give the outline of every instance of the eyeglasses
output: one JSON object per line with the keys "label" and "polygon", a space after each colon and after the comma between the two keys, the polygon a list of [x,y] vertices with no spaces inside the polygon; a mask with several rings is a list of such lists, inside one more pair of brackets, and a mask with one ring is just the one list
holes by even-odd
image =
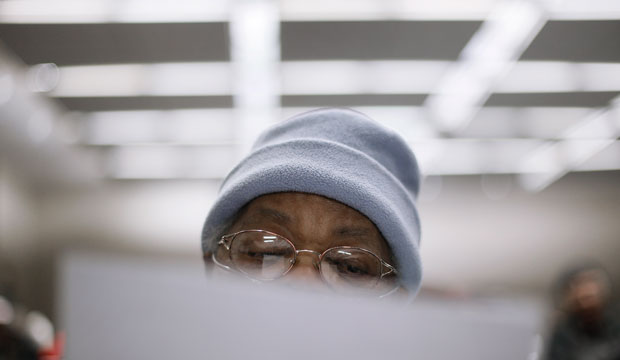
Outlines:
{"label": "eyeglasses", "polygon": [[214,263],[229,270],[235,269],[251,279],[262,281],[270,281],[283,277],[292,269],[300,253],[306,253],[316,255],[319,259],[315,264],[324,282],[331,288],[339,292],[385,296],[395,291],[398,287],[396,279],[397,275],[396,269],[369,250],[357,247],[347,246],[342,246],[330,248],[321,253],[313,250],[297,250],[291,241],[280,235],[264,230],[243,230],[238,232],[222,236],[218,244],[223,246],[228,252],[228,256],[231,266],[225,265],[217,260],[215,252],[212,256]]}

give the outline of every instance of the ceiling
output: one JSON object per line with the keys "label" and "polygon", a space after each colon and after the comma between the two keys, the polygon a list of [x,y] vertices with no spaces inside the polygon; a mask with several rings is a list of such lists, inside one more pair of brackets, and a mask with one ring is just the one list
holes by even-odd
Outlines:
{"label": "ceiling", "polygon": [[[620,167],[620,150],[614,100],[620,93],[620,7],[613,1],[588,2],[569,0],[563,2],[471,0],[467,6],[448,0],[430,4],[420,1],[365,1],[352,5],[318,2],[312,5],[297,1],[214,1],[204,3],[184,0],[176,5],[167,1],[156,7],[142,1],[0,0],[0,34],[4,56],[23,77],[24,96],[42,98],[53,111],[53,129],[60,123],[73,129],[73,135],[60,141],[80,153],[96,156],[101,165],[94,177],[155,179],[168,178],[222,178],[259,130],[278,120],[309,108],[332,106],[354,107],[400,132],[412,144],[427,175],[452,175],[498,173],[519,174],[524,188],[542,189],[567,171],[614,170]],[[188,156],[206,158],[216,171],[171,165]],[[608,126],[594,135],[576,129],[602,109],[608,113],[589,127]],[[579,146],[577,158],[564,149],[568,138],[586,139],[597,144]],[[166,153],[169,164],[143,165]],[[541,148],[556,145],[553,156],[543,154]],[[218,154],[228,151],[231,155],[222,163]],[[29,110],[21,111],[29,119]]]}

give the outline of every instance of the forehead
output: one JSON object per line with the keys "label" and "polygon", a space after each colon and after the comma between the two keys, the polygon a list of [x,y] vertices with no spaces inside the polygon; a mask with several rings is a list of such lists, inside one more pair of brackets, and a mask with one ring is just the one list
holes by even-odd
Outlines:
{"label": "forehead", "polygon": [[391,257],[389,247],[372,221],[358,211],[340,202],[317,195],[302,193],[288,192],[260,196],[249,203],[241,214],[233,227],[235,231],[251,228],[268,227],[262,230],[269,230],[289,238],[298,246],[316,246],[319,251],[335,246],[356,246],[363,247],[375,252],[387,260]]}
{"label": "forehead", "polygon": [[570,285],[574,287],[577,286],[594,284],[601,287],[605,287],[608,285],[606,276],[603,272],[597,269],[593,269],[589,270],[586,270],[579,273],[572,279]]}
{"label": "forehead", "polygon": [[362,222],[366,222],[374,226],[374,224],[365,216],[356,210],[346,205],[334,200],[321,196],[312,194],[292,192],[279,193],[264,195],[257,198],[250,202],[248,206],[248,210],[252,210],[267,207],[273,207],[284,210],[295,215],[295,213],[303,213],[312,212],[315,216],[320,217],[327,214],[331,219],[335,216],[339,218],[355,220]]}

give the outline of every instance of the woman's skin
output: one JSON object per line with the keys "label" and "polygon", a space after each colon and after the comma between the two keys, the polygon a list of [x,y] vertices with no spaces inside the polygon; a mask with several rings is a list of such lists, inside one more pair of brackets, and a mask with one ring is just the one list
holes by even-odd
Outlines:
{"label": "woman's skin", "polygon": [[592,330],[599,326],[602,322],[605,308],[609,299],[609,288],[604,274],[599,270],[587,270],[575,276],[568,289],[565,299],[567,311],[578,318],[587,330]]}
{"label": "woman's skin", "polygon": [[[339,202],[317,195],[292,192],[285,192],[260,196],[249,203],[227,233],[232,233],[242,230],[258,229],[265,230],[284,236],[292,242],[297,250],[306,249],[321,253],[329,248],[337,246],[354,246],[369,250],[388,263],[395,265],[392,259],[390,248],[377,228],[368,218],[359,212]],[[295,264],[289,273],[278,281],[286,282],[293,281],[298,282],[299,278],[320,286],[324,286],[319,273],[315,265],[318,260],[317,256],[310,253],[300,253]],[[224,264],[229,264],[228,254],[224,247],[220,246],[216,254],[217,260]]]}

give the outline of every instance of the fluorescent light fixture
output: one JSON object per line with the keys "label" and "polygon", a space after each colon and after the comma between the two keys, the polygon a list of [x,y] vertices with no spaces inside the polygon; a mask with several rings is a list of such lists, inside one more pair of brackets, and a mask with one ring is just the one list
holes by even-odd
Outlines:
{"label": "fluorescent light fixture", "polygon": [[[11,23],[92,23],[115,22],[189,22],[226,21],[228,17],[228,7],[233,2],[229,0],[212,0],[208,1],[192,0],[160,0],[155,3],[147,0],[131,0],[120,2],[112,0],[5,0],[0,3],[0,22]],[[350,0],[334,2],[327,0],[318,0],[310,2],[297,0],[288,0],[280,2],[283,19],[287,21],[382,20],[396,19],[405,20],[483,20],[493,4],[494,0],[470,0],[465,3],[451,0],[437,0],[432,2],[383,0]]]}
{"label": "fluorescent light fixture", "polygon": [[[60,80],[55,80],[58,84],[50,95],[60,97],[155,96],[231,95],[232,91],[232,68],[226,63],[175,63],[70,66],[60,68]],[[441,61],[330,61],[296,62],[281,63],[282,93],[287,95],[340,94],[424,94],[430,92],[450,63]],[[620,63],[584,63],[523,61],[517,63],[495,90],[499,93],[558,92],[583,91],[620,91]],[[333,80],[328,82],[316,80],[326,77]],[[458,80],[454,86],[465,85]],[[464,88],[457,93],[465,93]],[[470,88],[469,95],[475,92]]]}
{"label": "fluorescent light fixture", "polygon": [[[287,21],[362,21],[395,20],[422,21],[428,20],[445,21],[468,21],[485,20],[498,2],[494,0],[470,0],[466,1],[444,0],[425,1],[418,0],[341,0],[336,2],[328,0],[317,0],[309,2],[304,0],[286,0],[281,3],[282,18]],[[551,19],[558,20],[605,20],[620,19],[620,4],[615,0],[594,0],[585,2],[581,0],[564,0],[562,1],[547,1],[549,8],[548,12]]]}
{"label": "fluorescent light fixture", "polygon": [[494,91],[498,93],[531,93],[564,92],[611,91],[618,91],[620,87],[620,63],[586,63],[543,61],[520,61],[515,64],[510,71],[498,84]]}
{"label": "fluorescent light fixture", "polygon": [[543,144],[543,140],[533,139],[437,139],[431,140],[409,142],[419,161],[422,173],[426,175],[460,175],[483,174],[509,174],[517,172],[516,166],[523,153],[529,152]]}
{"label": "fluorescent light fixture", "polygon": [[[113,147],[106,152],[108,161],[107,176],[120,179],[223,179],[239,159],[234,146],[188,146],[142,145]],[[492,139],[488,140],[472,139],[432,139],[409,142],[416,155],[424,176],[447,175],[512,174],[519,174],[523,169],[523,154],[535,151],[548,144],[543,140],[531,139]],[[593,163],[585,162],[570,170],[579,171],[608,170],[620,170],[618,159],[620,147],[619,140],[603,144],[611,150],[615,150]],[[599,140],[582,140],[575,148],[568,151],[576,151],[573,155],[584,158],[601,149]],[[554,167],[561,152],[553,150],[544,157],[537,158],[535,165],[539,171],[559,170],[563,167]]]}
{"label": "fluorescent light fixture", "polygon": [[[281,63],[282,83],[282,93],[288,95],[337,94],[427,94],[435,91],[435,86],[453,63],[446,61],[290,61]],[[520,61],[513,64],[498,81],[493,93],[536,93],[590,91],[620,91],[620,63],[585,63],[550,61]],[[475,99],[469,100],[468,96],[482,97],[490,90],[478,81],[476,74],[462,69],[459,73],[449,79],[445,80],[453,93],[467,103]],[[466,86],[471,83],[474,87]]]}
{"label": "fluorescent light fixture", "polygon": [[118,111],[96,112],[80,115],[83,129],[81,143],[92,145],[119,145],[156,143],[179,144],[203,144],[208,145],[231,144],[234,138],[233,129],[233,112],[228,109],[186,109],[182,110],[158,111]]}
{"label": "fluorescent light fixture", "polygon": [[[614,143],[615,141],[611,139],[572,139],[556,143],[552,143],[542,146],[531,155],[526,158],[521,164],[519,179],[521,186],[527,190],[532,191],[540,191],[547,187],[571,171],[579,170],[579,167],[592,157]],[[597,170],[591,167],[588,169],[586,166],[586,171]],[[615,165],[614,169],[619,170],[620,166]]]}
{"label": "fluorescent light fixture", "polygon": [[[155,96],[185,96],[232,95],[234,76],[231,64],[220,62],[202,63],[169,63],[68,66],[59,68],[60,77],[53,82],[58,84],[49,94],[56,97]],[[430,94],[452,63],[445,61],[291,61],[280,63],[279,68],[270,67],[269,73],[281,79],[281,89],[283,95],[350,94]],[[516,63],[494,89],[495,93],[534,93],[588,91],[620,91],[620,63],[580,63],[545,61],[521,61]],[[463,72],[460,77],[452,78],[454,94],[466,105],[485,93],[486,87],[459,88],[470,82],[477,84],[470,74]],[[272,83],[268,101],[278,103],[273,94],[279,87]],[[275,82],[265,75],[258,75],[263,81]],[[262,85],[253,84],[247,91]]]}
{"label": "fluorescent light fixture", "polygon": [[620,3],[616,0],[590,0],[586,1],[580,0],[563,0],[561,1],[548,1],[549,12],[551,20],[615,20],[620,19]]}
{"label": "fluorescent light fixture", "polygon": [[[146,110],[124,111],[111,111],[69,114],[81,123],[82,131],[78,142],[82,144],[112,146],[117,145],[162,143],[184,145],[199,145],[229,144],[235,142],[234,128],[235,109],[218,109]],[[556,139],[565,129],[582,121],[585,116],[591,112],[591,108],[531,107],[516,108],[510,107],[485,107],[480,111],[462,136],[468,138],[488,139],[499,138],[523,138]],[[394,106],[361,106],[354,108],[395,131],[410,142],[438,138],[437,130],[425,119],[422,107]],[[312,109],[313,108],[287,107],[279,110],[280,116],[279,120],[283,120]]]}
{"label": "fluorescent light fixture", "polygon": [[425,94],[431,90],[449,66],[451,62],[443,61],[291,61],[281,63],[282,79],[282,93],[289,95],[330,94]]}
{"label": "fluorescent light fixture", "polygon": [[[160,0],[156,2],[145,0],[2,0],[0,4],[0,23],[148,23],[185,22],[227,22],[231,0]],[[483,21],[496,5],[496,0],[471,0],[465,1],[443,0],[426,1],[416,0],[342,0],[338,1],[324,0],[307,1],[303,0],[288,0],[280,2],[281,18],[285,21],[376,21],[381,20],[434,21]],[[620,20],[620,3],[615,0],[564,0],[552,2],[549,6],[549,17],[554,20]]]}
{"label": "fluorescent light fixture", "polygon": [[365,88],[369,90],[365,85],[364,77],[359,76],[363,67],[362,62],[350,61],[322,61],[318,62],[304,61],[289,62],[281,64],[282,78],[282,90],[283,94],[297,95],[318,94],[345,94],[358,93]]}
{"label": "fluorescent light fixture", "polygon": [[583,91],[617,91],[620,84],[620,64],[612,63],[590,63],[586,64],[580,63],[576,63],[575,73],[579,74],[583,82]]}
{"label": "fluorescent light fixture", "polygon": [[[575,120],[589,109],[566,109],[557,116],[566,115],[574,125],[562,135],[563,145],[559,146],[544,139],[513,138],[463,139],[439,139],[424,123],[420,108],[392,107],[361,107],[357,109],[398,132],[408,140],[418,159],[424,175],[531,174],[557,173],[552,179],[556,179],[567,171],[565,166],[570,165],[572,171],[619,170],[620,143],[613,138],[599,139],[620,125],[620,121],[614,117],[601,118],[596,116],[589,123]],[[91,133],[91,144],[117,145],[108,150],[110,158],[108,176],[123,179],[222,179],[239,158],[233,143],[223,142],[216,139],[228,134],[232,127],[230,120],[234,114],[231,109],[206,110],[112,112],[94,113],[86,119]],[[501,119],[505,113],[515,112],[524,118],[533,117],[532,124],[540,123],[552,109],[543,108],[515,109],[511,108],[492,108],[483,110],[492,112]],[[181,133],[194,131],[202,133],[203,139],[193,139],[166,133],[173,127],[185,128]],[[606,147],[611,151],[605,151],[606,156],[591,163],[588,159]],[[305,110],[300,108],[283,108],[282,113],[285,117]],[[543,128],[535,131],[552,133],[555,128]],[[538,154],[534,157],[524,158],[523,154]],[[219,135],[205,134],[211,131],[220,131]],[[216,126],[223,123],[228,124],[223,129]],[[210,125],[200,124],[200,120],[206,120]],[[558,122],[556,128],[567,124]],[[168,143],[154,144],[157,140]]]}
{"label": "fluorescent light fixture", "polygon": [[[428,93],[441,76],[450,63],[439,61],[336,61],[284,62],[278,66],[279,50],[272,40],[273,54],[260,61],[261,47],[252,48],[245,56],[249,58],[243,62],[233,59],[233,64],[213,62],[207,63],[174,63],[71,66],[61,67],[59,83],[50,94],[56,97],[154,96],[229,95],[233,93],[233,81],[238,82],[235,86],[237,97],[244,96],[245,101],[262,101],[277,105],[279,101],[279,92],[290,95],[335,94],[351,94],[362,93],[387,94]],[[241,86],[241,79],[247,77],[247,86]],[[252,70],[256,67],[265,67],[265,71]],[[258,43],[254,38],[247,43]],[[242,56],[237,51],[232,56]],[[264,91],[257,91],[259,86]],[[319,80],[327,78],[332,81]],[[253,34],[257,32],[247,30]],[[282,85],[280,89],[280,75]],[[236,102],[242,101],[240,97]]]}
{"label": "fluorescent light fixture", "polygon": [[108,177],[120,179],[221,179],[230,171],[237,160],[235,153],[231,147],[181,147],[159,146],[132,146],[114,148],[108,153],[107,172]]}
{"label": "fluorescent light fixture", "polygon": [[620,141],[617,141],[612,144],[597,154],[593,155],[590,159],[583,163],[577,166],[573,171],[604,171],[619,170],[620,166],[617,164],[620,164]]}
{"label": "fluorescent light fixture", "polygon": [[456,64],[447,72],[425,104],[429,115],[436,122],[439,129],[448,132],[455,132],[465,128],[486,100],[498,82],[503,77],[540,30],[546,21],[546,15],[543,9],[533,2],[525,0],[507,0],[499,3],[462,51]]}
{"label": "fluorescent light fixture", "polygon": [[581,122],[566,130],[562,135],[560,141],[544,144],[534,151],[521,162],[520,167],[521,174],[519,179],[522,186],[530,191],[540,191],[567,173],[577,169],[591,158],[616,142],[620,132],[620,112],[618,108],[618,101],[616,100],[607,108],[593,113]]}
{"label": "fluorescent light fixture", "polygon": [[51,93],[52,96],[59,97],[154,96],[185,96],[208,95],[226,95],[231,93],[232,76],[230,67],[227,63],[212,62],[208,63],[177,63],[143,64],[96,65],[78,66],[68,66],[60,68],[60,78],[56,87]]}
{"label": "fluorescent light fixture", "polygon": [[0,22],[5,23],[162,23],[185,22],[223,22],[228,20],[228,0],[211,0],[207,1],[195,0],[159,0],[155,2],[147,0],[126,0],[122,1],[108,0],[5,0],[0,2]]}
{"label": "fluorescent light fixture", "polygon": [[[571,171],[620,170],[620,164],[617,160],[620,156],[620,141],[607,139],[572,140],[559,147],[541,140],[531,139],[499,139],[495,140],[463,139],[438,139],[426,141],[418,141],[410,143],[419,161],[422,173],[426,176],[439,175],[513,174],[518,174],[520,183],[530,190],[540,190],[566,173],[566,169],[558,159],[563,159],[572,165]],[[603,149],[609,149],[604,156],[597,159],[593,163],[588,160]],[[537,156],[529,158],[529,162],[524,162],[523,154],[536,152]],[[550,174],[545,176],[532,177],[531,175]]]}
{"label": "fluorescent light fixture", "polygon": [[281,10],[283,19],[290,21],[341,21],[345,20],[358,21],[387,20],[483,20],[493,6],[494,0],[470,0],[466,2],[450,0],[422,1],[416,0],[405,1],[393,0],[341,0],[336,2],[328,0],[317,0],[310,2],[302,0],[287,0],[281,2]]}
{"label": "fluorescent light fixture", "polygon": [[460,133],[460,137],[475,138],[523,138],[556,139],[568,128],[583,120],[592,110],[591,108],[565,107],[483,107],[476,115],[468,127]]}
{"label": "fluorescent light fixture", "polygon": [[575,140],[586,139],[600,139],[613,138],[617,137],[620,131],[620,127],[617,126],[614,115],[617,115],[613,108],[609,108],[600,111],[594,112],[582,122],[570,128],[563,134],[562,138],[568,140],[577,139]]}
{"label": "fluorescent light fixture", "polygon": [[270,0],[239,0],[232,2],[230,24],[231,48],[231,58],[234,74],[233,97],[236,113],[237,134],[240,142],[239,154],[244,154],[249,150],[254,140],[263,129],[277,120],[280,101],[279,63],[280,57],[280,22],[278,4]]}
{"label": "fluorescent light fixture", "polygon": [[[566,92],[585,91],[581,68],[577,64],[566,62],[540,61],[532,61],[528,62],[517,62],[492,91],[499,93],[522,93],[555,92]],[[620,63],[618,67],[620,70]]]}
{"label": "fluorescent light fixture", "polygon": [[[71,115],[81,121],[82,133],[79,142],[83,144],[108,146],[121,145],[162,143],[183,145],[212,144],[230,144],[236,142],[234,133],[235,109],[184,109],[182,110],[162,110],[108,111],[85,113],[76,113]],[[410,140],[434,138],[437,136],[435,129],[426,121],[419,107],[382,107],[356,107],[355,109],[364,113]],[[283,120],[312,109],[308,108],[283,108],[276,111],[282,115],[278,120]]]}

